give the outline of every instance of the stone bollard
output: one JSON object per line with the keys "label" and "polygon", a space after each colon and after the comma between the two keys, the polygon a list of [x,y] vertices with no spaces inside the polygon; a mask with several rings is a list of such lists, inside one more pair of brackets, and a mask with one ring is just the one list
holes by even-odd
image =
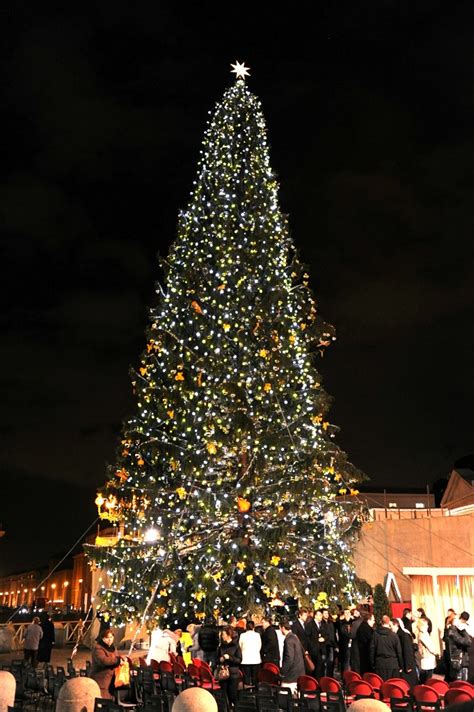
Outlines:
{"label": "stone bollard", "polygon": [[64,648],[66,643],[66,630],[62,622],[54,622],[55,638],[55,648],[57,649]]}
{"label": "stone bollard", "polygon": [[218,708],[217,703],[213,695],[206,690],[198,687],[193,687],[185,690],[178,695],[175,700],[173,706],[173,712],[217,712]]}
{"label": "stone bollard", "polygon": [[350,708],[351,712],[387,712],[387,705],[380,701],[375,699],[369,698],[363,698],[355,701],[351,703]]}
{"label": "stone bollard", "polygon": [[84,677],[77,677],[66,681],[60,690],[56,706],[56,712],[94,712],[95,699],[101,697],[101,691],[96,681],[90,678]]}
{"label": "stone bollard", "polygon": [[16,681],[13,675],[7,671],[0,671],[0,712],[8,712],[8,706],[13,707],[15,698],[16,686]]}

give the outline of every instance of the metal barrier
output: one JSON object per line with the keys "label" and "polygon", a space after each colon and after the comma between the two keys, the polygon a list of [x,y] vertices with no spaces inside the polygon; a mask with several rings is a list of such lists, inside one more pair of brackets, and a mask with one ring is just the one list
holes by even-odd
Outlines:
{"label": "metal barrier", "polygon": [[[55,621],[56,632],[59,632],[57,628],[58,624],[62,626],[59,630],[61,631],[63,639],[65,645],[70,645],[74,646],[84,638],[92,625],[93,619],[84,620],[80,619],[75,621]],[[8,623],[0,624],[0,629],[9,628],[13,632],[12,649],[15,650],[22,649],[26,630],[31,623],[29,622],[23,622],[19,623]]]}

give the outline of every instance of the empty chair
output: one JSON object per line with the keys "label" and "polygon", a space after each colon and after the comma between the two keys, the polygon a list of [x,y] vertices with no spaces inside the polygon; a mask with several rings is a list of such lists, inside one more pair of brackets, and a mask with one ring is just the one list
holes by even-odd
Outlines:
{"label": "empty chair", "polygon": [[278,675],[280,674],[280,670],[279,666],[274,663],[269,662],[265,662],[262,666],[262,669],[267,670],[274,673],[274,674]]}
{"label": "empty chair", "polygon": [[343,692],[340,683],[335,679],[331,677],[324,676],[320,678],[319,683],[322,692],[327,692],[336,693]]}
{"label": "empty chair", "polygon": [[474,693],[466,688],[459,688],[452,688],[447,690],[444,697],[444,703],[445,707],[452,704],[458,703],[467,702],[474,699]]}
{"label": "empty chair", "polygon": [[437,691],[442,699],[449,688],[449,684],[444,680],[437,678],[429,678],[424,684],[431,687]]}
{"label": "empty chair", "polygon": [[409,683],[403,678],[391,678],[386,682],[390,682],[395,684],[402,688],[407,696],[410,694],[411,687]]}
{"label": "empty chair", "polygon": [[159,662],[159,672],[162,673],[172,673],[173,670],[171,662],[165,661],[164,660]]}
{"label": "empty chair", "polygon": [[348,697],[352,699],[375,698],[374,688],[367,681],[360,679],[358,680],[356,679],[349,682],[346,687]]}
{"label": "empty chair", "polygon": [[360,674],[358,672],[350,670],[345,670],[342,674],[343,681],[345,686],[347,687],[348,683],[353,681],[356,680],[361,680],[362,678]]}
{"label": "empty chair", "polygon": [[199,685],[200,683],[200,667],[196,666],[193,662],[188,665],[187,671],[190,679],[194,684],[195,685]]}
{"label": "empty chair", "polygon": [[206,689],[211,690],[220,689],[219,681],[215,679],[211,671],[206,667],[202,666],[199,670],[200,686]]}
{"label": "empty chair", "polygon": [[375,691],[379,691],[384,681],[380,676],[375,673],[371,672],[366,672],[362,677],[362,679],[369,682],[372,686]]}
{"label": "empty chair", "polygon": [[298,697],[307,708],[312,709],[319,709],[319,693],[318,695],[319,686],[318,682],[310,676],[304,675],[298,678],[297,685]]}
{"label": "empty chair", "polygon": [[276,686],[280,686],[280,675],[266,669],[260,669],[257,674],[257,685],[260,686],[261,684],[265,685]]}
{"label": "empty chair", "polygon": [[344,712],[346,708],[343,692],[341,686],[338,681],[330,677],[324,676],[319,679],[320,691],[320,695],[319,693],[321,709],[324,712]]}
{"label": "empty chair", "polygon": [[134,697],[131,688],[127,688],[119,688],[115,691],[117,704],[122,709],[134,710],[137,706],[137,701]]}
{"label": "empty chair", "polygon": [[104,698],[95,698],[94,705],[94,712],[120,712],[120,707],[112,699]]}
{"label": "empty chair", "polygon": [[434,688],[424,685],[418,685],[414,687],[412,692],[414,700],[414,708],[419,712],[425,712],[429,710],[439,710],[441,706],[441,700],[438,693]]}
{"label": "empty chair", "polygon": [[303,692],[315,692],[319,689],[319,685],[316,679],[307,675],[303,675],[298,678],[297,683],[297,687],[298,691]]}
{"label": "empty chair", "polygon": [[387,704],[390,704],[391,699],[395,698],[398,699],[402,699],[407,698],[407,694],[405,690],[399,685],[391,681],[387,681],[382,683],[379,692],[379,696],[380,700]]}
{"label": "empty chair", "polygon": [[450,682],[449,687],[452,688],[458,688],[458,687],[462,688],[466,687],[466,686],[471,688],[474,689],[474,686],[470,683],[466,681],[459,680],[455,680],[455,681]]}

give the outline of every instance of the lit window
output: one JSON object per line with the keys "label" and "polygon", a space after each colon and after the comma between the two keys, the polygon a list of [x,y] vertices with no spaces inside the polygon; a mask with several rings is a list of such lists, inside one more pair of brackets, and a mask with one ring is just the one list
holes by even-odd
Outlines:
{"label": "lit window", "polygon": [[388,505],[389,508],[397,508],[397,503],[395,502],[389,502]]}
{"label": "lit window", "polygon": [[425,504],[422,502],[416,502],[414,507],[418,509],[425,508]]}

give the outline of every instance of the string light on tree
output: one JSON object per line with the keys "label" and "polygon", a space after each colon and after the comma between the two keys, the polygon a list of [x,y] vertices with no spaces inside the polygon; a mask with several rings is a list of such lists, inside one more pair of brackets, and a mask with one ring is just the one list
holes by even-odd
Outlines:
{"label": "string light on tree", "polygon": [[333,328],[321,321],[309,285],[309,274],[300,262],[278,202],[278,186],[270,162],[265,123],[260,104],[243,81],[250,71],[238,61],[232,67],[237,79],[216,106],[205,132],[197,175],[187,208],[180,214],[177,238],[162,265],[164,275],[151,316],[145,348],[131,380],[137,404],[135,414],[125,422],[116,461],[96,503],[101,516],[120,526],[121,535],[113,545],[88,547],[92,560],[108,572],[109,584],[101,593],[102,609],[113,622],[160,618],[165,614],[198,617],[214,612],[235,612],[269,603],[279,591],[311,602],[323,590],[331,601],[354,596],[355,584],[350,555],[360,525],[360,508],[355,495],[360,475],[334,441],[337,429],[328,419],[329,400],[316,367],[316,360],[335,339]]}

